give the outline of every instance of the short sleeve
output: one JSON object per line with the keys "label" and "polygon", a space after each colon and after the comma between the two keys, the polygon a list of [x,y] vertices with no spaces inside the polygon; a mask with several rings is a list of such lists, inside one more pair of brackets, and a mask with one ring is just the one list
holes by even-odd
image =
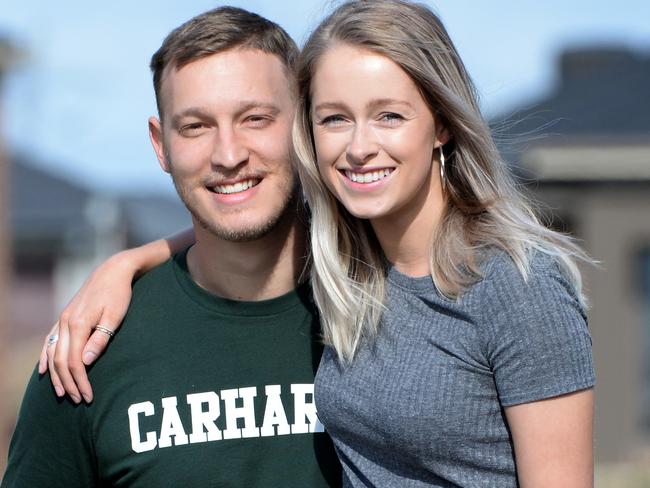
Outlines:
{"label": "short sleeve", "polygon": [[487,357],[494,374],[497,391],[502,405],[509,406],[548,398],[592,387],[595,383],[592,355],[592,344],[585,313],[570,284],[554,259],[548,256],[538,255],[532,262],[529,278],[525,281],[512,261],[504,256],[496,257],[483,283],[486,288],[486,299],[482,305],[484,325],[488,331]]}
{"label": "short sleeve", "polygon": [[8,463],[1,487],[5,488],[56,487],[67,488],[95,486],[95,457],[85,414],[86,404],[76,405],[66,399],[60,399],[55,396],[48,374],[41,376],[34,370],[27,387],[9,449]]}

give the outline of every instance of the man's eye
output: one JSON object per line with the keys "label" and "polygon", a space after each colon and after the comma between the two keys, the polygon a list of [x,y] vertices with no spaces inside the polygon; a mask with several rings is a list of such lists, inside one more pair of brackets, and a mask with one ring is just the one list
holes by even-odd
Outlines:
{"label": "man's eye", "polygon": [[248,125],[255,127],[265,127],[269,125],[273,120],[271,117],[263,115],[251,115],[246,118],[245,121]]}
{"label": "man's eye", "polygon": [[204,124],[196,122],[196,123],[186,124],[179,129],[179,133],[184,136],[192,137],[200,134],[205,128]]}

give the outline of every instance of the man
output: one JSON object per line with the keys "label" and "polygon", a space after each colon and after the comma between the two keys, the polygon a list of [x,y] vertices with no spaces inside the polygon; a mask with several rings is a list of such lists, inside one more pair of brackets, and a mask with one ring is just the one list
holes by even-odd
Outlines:
{"label": "man", "polygon": [[31,376],[10,450],[9,464],[2,486],[218,486],[311,487],[340,485],[340,471],[331,444],[316,416],[313,400],[313,379],[321,352],[317,339],[319,328],[307,287],[298,285],[305,258],[305,229],[298,219],[297,180],[291,166],[291,128],[294,108],[292,67],[298,48],[280,27],[254,14],[227,6],[204,13],[171,32],[151,61],[160,119],[149,119],[150,136],[161,167],[172,175],[177,191],[192,215],[196,242],[190,249],[143,276],[134,286],[132,305],[110,348],[88,371],[96,396],[90,405],[55,398],[47,377]]}

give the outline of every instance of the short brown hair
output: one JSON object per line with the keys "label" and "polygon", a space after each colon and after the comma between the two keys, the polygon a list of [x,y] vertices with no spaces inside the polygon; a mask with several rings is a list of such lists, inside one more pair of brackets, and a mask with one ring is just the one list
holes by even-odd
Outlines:
{"label": "short brown hair", "polygon": [[169,33],[160,47],[152,57],[150,65],[152,73],[158,111],[162,116],[160,93],[164,72],[167,67],[179,69],[193,61],[224,51],[238,47],[256,49],[277,56],[285,66],[289,78],[293,79],[294,66],[298,55],[298,47],[285,30],[278,25],[254,13],[236,7],[220,7],[208,11],[189,20]]}

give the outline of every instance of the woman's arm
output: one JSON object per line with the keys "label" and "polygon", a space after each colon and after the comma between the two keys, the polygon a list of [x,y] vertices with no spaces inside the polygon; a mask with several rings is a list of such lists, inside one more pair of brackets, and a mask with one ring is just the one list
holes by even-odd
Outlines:
{"label": "woman's arm", "polygon": [[[78,404],[82,398],[88,402],[92,401],[92,390],[86,374],[85,366],[90,364],[105,350],[110,338],[105,332],[94,330],[97,325],[113,330],[119,328],[128,308],[131,297],[131,285],[135,278],[162,263],[175,253],[191,245],[194,241],[193,230],[189,229],[168,238],[155,241],[139,247],[117,253],[95,269],[61,314],[59,319],[45,339],[39,360],[39,373],[43,374],[49,367],[51,380],[58,396],[63,396],[66,392]],[[49,336],[58,332],[58,342],[52,345],[48,345]]]}
{"label": "woman's arm", "polygon": [[512,406],[505,409],[506,417],[512,433],[519,483],[522,488],[552,487],[593,488],[593,434],[594,400],[593,388],[543,400]]}

